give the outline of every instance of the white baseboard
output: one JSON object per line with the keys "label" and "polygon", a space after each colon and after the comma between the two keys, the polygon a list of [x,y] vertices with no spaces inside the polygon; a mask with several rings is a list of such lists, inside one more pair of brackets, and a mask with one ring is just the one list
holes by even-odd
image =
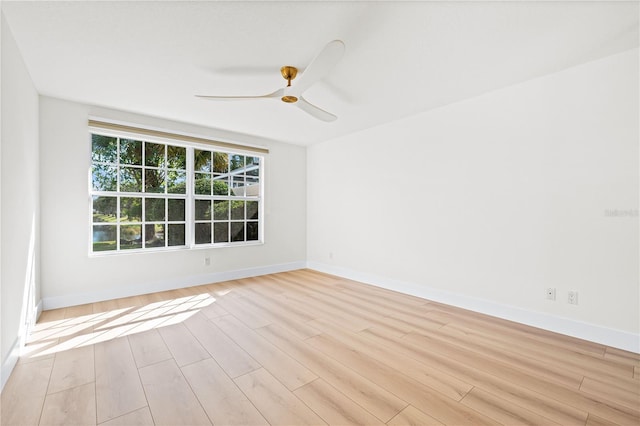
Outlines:
{"label": "white baseboard", "polygon": [[290,263],[273,265],[199,275],[152,282],[139,286],[119,287],[97,292],[75,294],[43,298],[42,305],[44,310],[54,309],[108,300],[176,289],[232,280],[306,268],[306,262],[300,261]]}
{"label": "white baseboard", "polygon": [[311,269],[395,291],[454,306],[558,333],[637,353],[640,353],[640,335],[544,313],[502,304],[486,300],[448,292],[411,283],[386,278],[345,268],[309,261],[306,266]]}
{"label": "white baseboard", "polygon": [[43,310],[43,302],[41,299],[36,306],[35,313],[35,317],[33,322],[34,324],[37,323],[38,319],[39,319],[41,314]]}
{"label": "white baseboard", "polygon": [[14,341],[6,357],[3,361],[0,371],[0,392],[1,392],[16,364],[19,358],[20,346],[20,340],[18,336]]}

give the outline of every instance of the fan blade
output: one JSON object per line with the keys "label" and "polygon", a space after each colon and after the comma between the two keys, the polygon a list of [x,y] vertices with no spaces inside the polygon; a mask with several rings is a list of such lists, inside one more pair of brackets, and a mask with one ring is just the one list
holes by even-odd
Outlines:
{"label": "fan blade", "polygon": [[297,106],[302,110],[314,117],[322,121],[331,122],[336,120],[338,117],[310,103],[300,96],[298,100],[295,104]]}
{"label": "fan blade", "polygon": [[218,96],[198,95],[194,95],[197,97],[203,99],[209,100],[226,101],[249,100],[262,99],[279,98],[284,95],[284,89],[279,89],[269,94],[256,96]]}
{"label": "fan blade", "polygon": [[345,46],[341,40],[333,40],[326,45],[323,49],[310,63],[303,74],[299,77],[298,81],[294,83],[290,89],[289,94],[297,97],[312,85],[326,76],[333,67],[337,64],[344,54]]}

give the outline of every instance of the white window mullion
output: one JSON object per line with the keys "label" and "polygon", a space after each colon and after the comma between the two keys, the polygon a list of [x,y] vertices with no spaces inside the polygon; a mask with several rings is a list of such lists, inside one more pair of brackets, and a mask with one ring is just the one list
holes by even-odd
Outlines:
{"label": "white window mullion", "polygon": [[191,249],[195,246],[195,208],[194,210],[195,198],[194,194],[195,188],[194,163],[195,149],[192,147],[187,147],[187,174],[186,183],[185,220],[185,243],[187,247]]}

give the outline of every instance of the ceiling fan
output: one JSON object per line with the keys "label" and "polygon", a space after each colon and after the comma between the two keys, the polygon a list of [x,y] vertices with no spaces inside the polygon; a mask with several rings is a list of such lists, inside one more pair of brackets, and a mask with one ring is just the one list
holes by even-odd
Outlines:
{"label": "ceiling fan", "polygon": [[267,99],[278,99],[286,103],[292,104],[314,117],[320,120],[330,122],[336,120],[336,116],[308,102],[302,95],[308,88],[325,77],[338,62],[341,58],[345,49],[344,43],[340,40],[333,40],[327,44],[306,68],[296,83],[293,86],[290,82],[296,78],[298,70],[295,66],[283,66],[280,71],[282,76],[287,82],[287,86],[268,94],[255,96],[221,96],[195,95],[203,99],[223,101]]}

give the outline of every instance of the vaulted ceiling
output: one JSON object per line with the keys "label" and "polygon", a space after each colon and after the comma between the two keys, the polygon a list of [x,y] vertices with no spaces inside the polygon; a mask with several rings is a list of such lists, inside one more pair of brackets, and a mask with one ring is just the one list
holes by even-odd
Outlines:
{"label": "vaulted ceiling", "polygon": [[[3,2],[2,9],[39,94],[217,128],[259,137],[306,145],[378,125],[639,46],[639,2],[574,1],[412,2],[357,1],[353,2],[136,1]],[[264,95],[286,85],[278,70],[284,65],[298,66],[302,71],[325,45],[336,38],[346,44],[345,55],[328,76],[305,92],[306,100],[337,115],[339,120],[329,123],[316,120],[299,109],[275,100],[216,102],[198,99],[193,95]]]}

